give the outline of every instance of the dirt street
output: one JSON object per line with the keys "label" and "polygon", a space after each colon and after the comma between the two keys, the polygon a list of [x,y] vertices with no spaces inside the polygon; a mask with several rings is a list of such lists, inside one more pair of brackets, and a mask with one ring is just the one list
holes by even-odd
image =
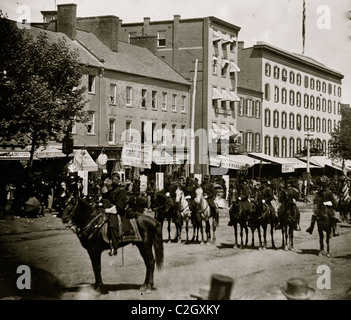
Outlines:
{"label": "dirt street", "polygon": [[[108,300],[189,300],[194,299],[189,295],[198,293],[200,288],[209,287],[212,274],[221,274],[231,277],[234,281],[230,300],[287,300],[280,290],[291,277],[302,277],[316,290],[312,300],[349,300],[351,296],[351,224],[339,224],[340,237],[331,238],[331,257],[318,257],[319,239],[316,227],[312,236],[304,232],[308,226],[312,212],[311,203],[298,202],[301,213],[301,231],[294,233],[294,251],[285,251],[280,248],[275,250],[271,248],[271,240],[268,236],[268,250],[257,250],[258,238],[255,234],[255,248],[233,249],[234,237],[233,228],[227,226],[228,214],[222,209],[219,225],[216,232],[217,239],[216,244],[208,245],[177,243],[164,243],[165,258],[163,270],[155,270],[155,287],[151,294],[142,294],[138,289],[144,279],[145,268],[137,248],[131,245],[119,250],[117,257],[110,257],[105,251],[102,256],[102,277],[109,290],[109,294],[99,295],[91,288],[94,278],[88,254],[81,246],[77,237],[71,230],[66,229],[61,220],[48,213],[42,218],[29,219],[13,217],[0,220],[0,298],[4,299],[77,300],[81,299]],[[31,271],[33,284],[31,290],[18,290],[15,283],[20,275],[16,269],[21,265],[28,265]],[[319,266],[329,267],[331,276],[330,289],[318,289],[317,284],[318,279],[322,274],[316,272]],[[274,237],[277,247],[281,246],[281,232],[276,230]],[[251,232],[249,232],[249,244],[251,244]],[[167,232],[164,225],[164,239]]]}

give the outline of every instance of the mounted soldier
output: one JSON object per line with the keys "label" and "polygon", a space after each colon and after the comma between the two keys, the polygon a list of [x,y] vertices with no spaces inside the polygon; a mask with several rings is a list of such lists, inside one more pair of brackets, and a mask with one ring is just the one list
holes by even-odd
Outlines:
{"label": "mounted soldier", "polygon": [[246,212],[248,220],[249,222],[253,210],[252,205],[250,202],[251,195],[251,191],[249,187],[246,182],[245,178],[240,176],[239,180],[238,193],[238,198],[241,209],[242,210]]}
{"label": "mounted soldier", "polygon": [[[321,207],[322,205],[326,206],[328,215],[332,218],[333,224],[333,236],[339,236],[337,229],[337,224],[338,220],[335,215],[335,211],[337,204],[334,194],[330,191],[328,183],[329,183],[328,178],[323,176],[316,181],[317,189],[314,199],[314,203],[315,207]],[[320,213],[315,209],[311,219],[310,227],[305,231],[311,234],[313,233],[314,226],[316,221],[320,218],[319,215]]]}
{"label": "mounted soldier", "polygon": [[196,207],[195,199],[196,195],[196,189],[191,178],[187,176],[184,188],[184,193],[185,197],[188,201],[192,212],[195,213]]}
{"label": "mounted soldier", "polygon": [[122,216],[125,214],[125,210],[127,205],[127,193],[125,188],[122,184],[118,173],[114,173],[112,176],[113,189],[111,191],[109,196],[109,200],[113,207],[109,209],[105,209],[107,213],[110,213],[109,220],[109,228],[111,236],[111,242],[112,247],[111,250],[110,255],[117,255],[117,250],[120,236],[119,227],[120,219],[118,215]]}
{"label": "mounted soldier", "polygon": [[216,192],[213,185],[210,180],[210,176],[209,175],[205,175],[204,177],[204,181],[202,182],[201,186],[203,190],[204,196],[207,200],[209,206],[211,210],[211,216],[216,217],[216,206],[214,201],[216,194]]}
{"label": "mounted soldier", "polygon": [[288,192],[291,196],[293,200],[294,204],[295,213],[296,213],[297,222],[296,226],[295,231],[301,231],[300,224],[300,212],[296,204],[300,197],[298,189],[297,189],[293,187],[293,182],[292,180],[288,180],[287,183],[287,190]]}

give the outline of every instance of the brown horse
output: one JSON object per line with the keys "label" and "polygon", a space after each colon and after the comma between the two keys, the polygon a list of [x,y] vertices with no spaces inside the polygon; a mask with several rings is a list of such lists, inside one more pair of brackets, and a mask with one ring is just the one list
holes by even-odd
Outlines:
{"label": "brown horse", "polygon": [[[314,203],[314,211],[317,218],[317,224],[319,236],[320,250],[318,256],[327,255],[325,256],[330,257],[330,240],[333,228],[333,213],[328,210],[334,210],[326,206],[323,202],[323,196],[321,193],[317,192],[315,196]],[[327,253],[324,251],[324,232],[326,236]]]}
{"label": "brown horse", "polygon": [[278,215],[282,233],[282,248],[287,251],[288,250],[294,250],[294,242],[293,244],[294,236],[293,231],[297,229],[298,217],[296,210],[296,206],[293,198],[293,194],[287,190],[283,189],[280,193],[279,197],[279,201],[281,204],[279,208]]}
{"label": "brown horse", "polygon": [[[248,245],[248,213],[245,209],[242,203],[239,199],[238,189],[236,187],[232,190],[231,201],[231,206],[229,210],[229,214],[230,220],[227,226],[233,226],[234,231],[235,241],[234,248],[237,248],[238,244],[238,230],[237,228],[239,223],[240,229],[240,235],[241,239],[240,248],[242,249]],[[246,234],[245,245],[243,239],[243,232],[245,229],[245,236]]]}
{"label": "brown horse", "polygon": [[[101,253],[105,250],[110,249],[110,244],[106,241],[103,233],[106,228],[106,219],[104,219],[104,213],[100,213],[86,201],[84,199],[72,197],[68,202],[66,207],[63,212],[61,218],[64,223],[70,223],[74,228],[82,245],[87,251],[91,260],[95,278],[95,289],[102,293],[107,293],[102,281],[101,272]],[[154,277],[155,261],[157,269],[161,269],[163,264],[164,252],[162,236],[162,229],[160,223],[155,219],[146,215],[136,213],[135,216],[137,227],[141,237],[141,241],[120,241],[119,248],[131,243],[137,246],[144,261],[146,268],[146,274],[144,282],[139,291],[143,291],[150,293],[154,284]]]}

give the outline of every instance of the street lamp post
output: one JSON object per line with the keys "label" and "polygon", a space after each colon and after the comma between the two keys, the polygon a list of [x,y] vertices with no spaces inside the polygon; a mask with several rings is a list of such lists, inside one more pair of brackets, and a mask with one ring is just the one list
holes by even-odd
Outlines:
{"label": "street lamp post", "polygon": [[310,189],[310,141],[311,141],[310,137],[314,135],[309,132],[310,128],[309,127],[307,135],[305,134],[307,138],[307,164],[306,168],[307,176],[307,187],[305,191],[305,195],[307,198],[308,193]]}

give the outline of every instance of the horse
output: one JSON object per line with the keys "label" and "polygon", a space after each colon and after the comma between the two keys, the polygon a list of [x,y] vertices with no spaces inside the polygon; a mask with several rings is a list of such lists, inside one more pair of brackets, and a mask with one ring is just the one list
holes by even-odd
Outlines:
{"label": "horse", "polygon": [[234,231],[235,241],[234,248],[238,248],[238,233],[237,226],[239,223],[240,229],[240,233],[241,241],[240,248],[243,249],[244,247],[243,236],[243,232],[245,229],[246,238],[245,242],[245,246],[249,245],[248,244],[248,216],[247,212],[244,208],[241,201],[239,199],[238,189],[237,188],[233,188],[231,198],[231,205],[229,211],[230,220],[228,224],[229,226],[233,226]]}
{"label": "horse", "polygon": [[[110,249],[109,241],[106,241],[107,220],[103,208],[103,213],[100,213],[85,200],[78,197],[71,197],[68,201],[66,207],[63,211],[61,218],[64,223],[69,223],[76,231],[78,237],[82,245],[88,252],[93,268],[95,279],[94,289],[103,294],[107,292],[102,280],[101,273],[101,255],[104,250]],[[152,217],[138,213],[134,213],[136,224],[141,237],[141,241],[120,241],[118,247],[122,247],[131,243],[137,246],[145,264],[146,268],[145,282],[141,285],[140,290],[146,293],[151,293],[154,283],[154,277],[155,263],[158,270],[162,269],[164,257],[164,253],[161,224],[157,220]]]}
{"label": "horse", "polygon": [[[314,211],[317,218],[317,224],[318,232],[319,236],[320,250],[318,255],[321,256],[325,255],[330,258],[330,241],[333,225],[333,213],[331,212],[332,208],[329,209],[324,203],[323,196],[317,192],[315,196],[314,203]],[[324,251],[324,231],[326,235],[326,240],[325,238],[327,248],[327,252]]]}
{"label": "horse", "polygon": [[[206,198],[204,196],[202,187],[198,187],[195,192],[196,195],[195,200],[196,205],[197,209],[197,215],[199,216],[200,220],[198,231],[199,229],[201,233],[201,244],[205,243],[204,237],[203,226],[203,222],[205,222],[206,243],[209,245],[211,240],[211,230],[210,221],[211,213],[211,209]],[[216,228],[213,223],[213,237],[212,241],[215,241],[215,232]]]}
{"label": "horse", "polygon": [[[168,241],[177,241],[181,232],[181,227],[179,219],[177,215],[177,210],[172,198],[166,196],[163,189],[161,191],[154,193],[151,199],[151,207],[155,214],[155,218],[160,222],[162,227],[163,227],[164,220],[167,220]],[[175,225],[176,229],[176,234],[174,239],[171,239],[171,225],[172,221]]]}
{"label": "horse", "polygon": [[282,247],[285,251],[290,250],[294,250],[293,237],[294,230],[298,229],[297,228],[298,219],[296,210],[296,206],[294,201],[293,194],[287,190],[283,189],[279,194],[279,198],[280,206],[278,210],[278,217],[281,228],[282,236]]}
{"label": "horse", "polygon": [[[257,228],[258,232],[260,245],[258,250],[265,250],[267,247],[267,230],[269,224],[270,226],[270,231],[272,247],[274,250],[275,246],[274,239],[273,233],[274,235],[275,226],[277,222],[277,216],[273,213],[274,208],[269,206],[263,198],[261,192],[258,192],[256,195],[254,207],[254,212],[252,216],[252,220],[253,225]],[[260,233],[261,227],[263,232],[263,242],[261,239],[261,231]],[[252,230],[253,234],[254,230]]]}
{"label": "horse", "polygon": [[192,216],[192,212],[189,201],[185,198],[185,196],[184,192],[181,187],[178,186],[175,193],[176,193],[176,197],[175,201],[178,205],[178,211],[181,217],[180,230],[179,237],[179,241],[181,241],[181,234],[183,222],[185,222],[186,238],[186,243],[189,243],[189,222],[191,222]]}

